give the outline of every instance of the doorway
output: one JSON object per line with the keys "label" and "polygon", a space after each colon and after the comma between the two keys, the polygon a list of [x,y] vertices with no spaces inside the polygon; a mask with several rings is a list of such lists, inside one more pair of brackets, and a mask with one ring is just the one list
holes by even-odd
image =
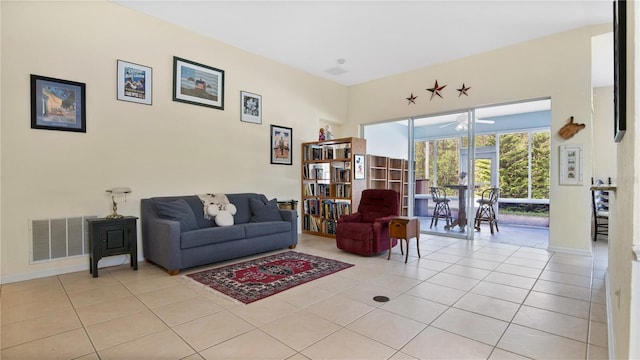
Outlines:
{"label": "doorway", "polygon": [[[367,140],[368,153],[385,156],[390,144],[394,144],[393,156],[402,156],[410,163],[408,214],[421,218],[421,229],[423,233],[471,239],[484,238],[490,233],[487,224],[477,231],[472,227],[477,204],[484,189],[504,187],[505,191],[496,205],[500,229],[491,239],[507,240],[510,227],[515,229],[512,233],[524,238],[529,229],[537,231],[535,237],[542,240],[528,246],[546,247],[548,243],[548,223],[534,222],[533,226],[509,223],[510,219],[525,215],[532,209],[541,214],[546,207],[548,217],[549,195],[550,99],[478,108],[450,113],[417,117],[363,126],[363,135]],[[451,227],[442,218],[431,226],[435,207],[431,187],[445,188],[451,215]],[[515,211],[516,215],[503,215],[502,205],[506,204],[504,211]],[[389,136],[394,136],[393,142],[389,142]]]}

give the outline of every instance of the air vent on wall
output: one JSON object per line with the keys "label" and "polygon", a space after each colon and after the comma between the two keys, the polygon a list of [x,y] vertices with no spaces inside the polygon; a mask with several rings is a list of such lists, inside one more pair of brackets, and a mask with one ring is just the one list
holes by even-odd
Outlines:
{"label": "air vent on wall", "polygon": [[31,255],[30,260],[32,263],[84,255],[89,253],[88,236],[88,228],[85,219],[94,218],[98,216],[83,216],[64,218],[31,220],[30,224],[31,244]]}

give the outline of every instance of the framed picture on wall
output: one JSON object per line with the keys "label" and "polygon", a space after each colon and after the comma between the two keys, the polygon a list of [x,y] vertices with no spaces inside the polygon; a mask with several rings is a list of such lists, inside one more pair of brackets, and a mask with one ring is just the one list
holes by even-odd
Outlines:
{"label": "framed picture on wall", "polygon": [[357,180],[365,179],[366,170],[365,161],[365,157],[366,156],[357,154],[355,155],[354,156],[354,179]]}
{"label": "framed picture on wall", "polygon": [[117,60],[117,99],[119,100],[132,102],[149,105],[152,105],[152,68],[120,60]]}
{"label": "framed picture on wall", "polygon": [[31,128],[36,129],[58,130],[63,131],[82,132],[86,132],[86,85],[83,83],[35,75],[31,74]]}
{"label": "framed picture on wall", "polygon": [[271,164],[292,165],[292,128],[284,127],[276,125],[271,125],[271,144],[270,148],[271,154]]}
{"label": "framed picture on wall", "polygon": [[246,122],[258,124],[262,124],[262,102],[261,95],[255,94],[250,93],[245,91],[241,91],[241,121]]}
{"label": "framed picture on wall", "polygon": [[583,185],[583,145],[560,145],[560,185]]}
{"label": "framed picture on wall", "polygon": [[173,69],[174,74],[173,85],[173,100],[181,102],[224,110],[224,71],[213,67],[201,64],[174,56]]}

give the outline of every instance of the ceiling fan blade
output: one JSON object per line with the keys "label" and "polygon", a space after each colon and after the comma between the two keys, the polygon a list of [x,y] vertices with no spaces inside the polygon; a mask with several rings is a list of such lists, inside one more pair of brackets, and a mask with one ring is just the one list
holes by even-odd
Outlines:
{"label": "ceiling fan blade", "polygon": [[438,127],[441,128],[442,128],[456,124],[456,122],[448,122],[450,123],[446,123]]}
{"label": "ceiling fan blade", "polygon": [[496,122],[493,120],[482,120],[478,119],[477,121],[476,119],[476,123],[490,124],[494,124]]}

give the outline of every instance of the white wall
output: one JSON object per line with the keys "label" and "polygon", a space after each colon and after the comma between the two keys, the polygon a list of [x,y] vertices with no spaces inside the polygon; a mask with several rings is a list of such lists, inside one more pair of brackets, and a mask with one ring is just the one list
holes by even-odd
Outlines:
{"label": "white wall", "polygon": [[593,159],[592,166],[594,179],[600,179],[606,182],[607,178],[611,177],[614,184],[617,168],[616,144],[613,139],[614,135],[614,127],[613,86],[593,88],[593,119],[592,123],[593,129],[592,136],[593,134]]}
{"label": "white wall", "polygon": [[403,159],[408,159],[408,139],[407,126],[394,123],[383,123],[381,124],[369,125],[364,130],[363,136],[367,141],[367,154]]}
{"label": "white wall", "polygon": [[630,1],[627,5],[627,103],[626,116],[627,130],[622,140],[617,146],[617,160],[618,164],[616,180],[617,189],[610,206],[611,225],[609,229],[609,254],[607,276],[607,285],[610,314],[608,320],[615,334],[614,343],[610,348],[615,359],[640,359],[640,279],[640,265],[633,260],[632,245],[640,246],[640,174],[640,156],[636,156],[640,145],[640,136],[638,136],[638,124],[640,124],[640,87],[640,49],[637,44],[640,27],[640,9],[636,2]]}
{"label": "white wall", "polygon": [[[433,66],[355,86],[349,88],[349,122],[344,126],[346,131],[356,132],[359,124],[464,109],[471,107],[507,102],[550,97],[552,102],[551,121],[551,178],[550,195],[551,207],[550,236],[550,249],[590,254],[590,203],[589,190],[590,166],[584,166],[584,186],[559,186],[558,146],[564,144],[582,144],[584,148],[584,165],[591,164],[591,137],[592,127],[588,127],[569,140],[563,140],[556,134],[572,115],[579,123],[589,123],[591,118],[591,36],[611,31],[610,26],[604,25],[584,28],[528,42],[444,64]],[[425,89],[432,87],[436,79],[440,85],[447,85],[442,98],[434,97],[431,101]],[[458,96],[456,89],[463,83],[470,87],[469,96]],[[406,97],[412,92],[420,96],[414,105],[407,106]]]}
{"label": "white wall", "polygon": [[[298,199],[300,195],[300,143],[317,139],[320,118],[345,121],[347,106],[347,91],[345,87],[165,23],[109,2],[3,2],[1,6],[1,168],[1,281],[6,282],[88,268],[87,258],[80,258],[41,264],[29,264],[29,219],[86,215],[108,215],[110,204],[105,189],[117,186],[128,186],[134,190],[119,207],[121,214],[139,215],[139,199],[152,196],[194,194],[206,192],[260,192],[271,198]],[[30,73],[86,83],[87,133],[78,133],[30,129]],[[172,101],[173,55],[225,70],[225,111]],[[118,59],[153,67],[153,105],[149,106],[116,100],[116,63]],[[293,166],[270,165],[270,123],[293,128]],[[261,94],[264,105],[262,125],[240,122],[240,90]]]}

